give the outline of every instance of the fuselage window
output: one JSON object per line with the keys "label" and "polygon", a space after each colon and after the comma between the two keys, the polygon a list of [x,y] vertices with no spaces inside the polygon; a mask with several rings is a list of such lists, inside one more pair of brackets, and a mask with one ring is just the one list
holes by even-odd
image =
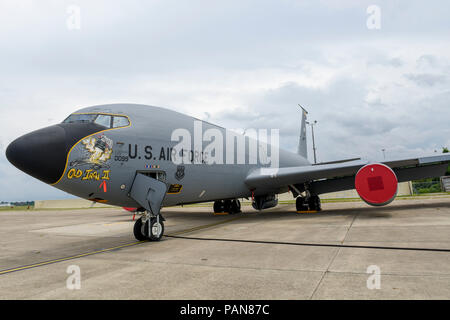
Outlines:
{"label": "fuselage window", "polygon": [[121,116],[114,116],[113,119],[113,128],[124,127],[129,125],[129,121],[128,118]]}
{"label": "fuselage window", "polygon": [[96,118],[94,122],[97,124],[98,124],[107,128],[111,128],[111,117],[112,116],[108,115],[99,114],[97,118]]}

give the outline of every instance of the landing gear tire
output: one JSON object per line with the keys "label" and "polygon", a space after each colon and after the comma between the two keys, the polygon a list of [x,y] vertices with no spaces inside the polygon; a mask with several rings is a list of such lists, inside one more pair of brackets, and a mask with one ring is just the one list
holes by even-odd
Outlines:
{"label": "landing gear tire", "polygon": [[305,198],[304,198],[300,196],[296,198],[296,209],[298,213],[305,212],[303,211],[308,211],[309,208]]}
{"label": "landing gear tire", "polygon": [[[158,223],[156,216],[151,218],[145,223],[145,231],[147,238],[151,241],[160,241],[164,233],[164,224],[161,218],[160,218]],[[150,230],[148,225],[150,222]],[[149,229],[150,231],[151,234],[149,234]]]}
{"label": "landing gear tire", "polygon": [[228,200],[218,200],[214,202],[214,213],[226,213],[233,214],[240,213],[241,211],[241,204],[239,200],[238,199]]}
{"label": "landing gear tire", "polygon": [[314,211],[321,211],[321,202],[319,196],[318,196],[314,195],[316,196],[311,196],[308,201],[309,209],[309,210]]}
{"label": "landing gear tire", "polygon": [[242,212],[241,209],[241,204],[239,200],[237,199],[233,199],[235,200],[231,200],[230,209],[230,211],[229,209],[230,214],[236,214]]}
{"label": "landing gear tire", "polygon": [[148,239],[146,235],[142,233],[142,226],[143,228],[142,218],[141,218],[137,220],[136,221],[134,225],[133,230],[133,231],[135,238],[139,241],[143,241]]}
{"label": "landing gear tire", "polygon": [[214,202],[214,213],[221,213],[225,212],[225,205],[223,200],[219,200]]}
{"label": "landing gear tire", "polygon": [[232,213],[231,211],[231,207],[232,203],[231,200],[224,200],[224,212],[231,214]]}
{"label": "landing gear tire", "polygon": [[[138,219],[135,223],[133,230],[134,236],[139,241],[151,240],[149,241],[160,241],[164,233],[164,224],[161,216],[158,222],[156,217],[152,217],[143,224],[142,222],[142,218]],[[150,224],[150,228],[151,234],[149,236],[149,222]]]}

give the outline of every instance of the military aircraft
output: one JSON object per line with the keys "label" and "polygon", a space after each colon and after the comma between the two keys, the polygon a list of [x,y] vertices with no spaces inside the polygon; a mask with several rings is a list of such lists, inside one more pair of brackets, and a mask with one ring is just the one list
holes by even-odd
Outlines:
{"label": "military aircraft", "polygon": [[[253,207],[258,211],[278,205],[277,195],[290,191],[296,200],[296,211],[322,210],[319,195],[330,192],[356,189],[362,199],[370,205],[377,206],[388,204],[396,197],[398,182],[444,175],[450,159],[450,155],[444,155],[387,161],[376,163],[358,159],[312,164],[307,159],[306,128],[306,109],[302,113],[299,143],[297,154],[283,150],[241,134],[183,114],[159,107],[131,104],[110,104],[84,108],[73,113],[61,123],[26,134],[13,141],[6,150],[7,159],[19,169],[44,182],[73,195],[96,202],[137,209],[141,216],[134,224],[134,234],[137,240],[160,240],[164,232],[164,219],[161,215],[161,207],[214,201],[214,212],[240,213],[240,198],[251,198]],[[266,157],[260,155],[266,152]]]}

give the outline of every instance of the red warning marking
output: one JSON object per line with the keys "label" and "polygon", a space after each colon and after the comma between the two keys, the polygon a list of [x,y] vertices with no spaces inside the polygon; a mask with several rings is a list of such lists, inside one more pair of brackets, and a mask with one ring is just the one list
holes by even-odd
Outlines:
{"label": "red warning marking", "polygon": [[107,192],[107,187],[106,182],[104,179],[103,181],[99,187],[101,189],[103,186],[103,192],[107,193],[105,192]]}
{"label": "red warning marking", "polygon": [[398,180],[393,170],[389,167],[383,164],[369,164],[360,169],[356,175],[355,180],[355,187],[362,200],[371,205],[378,206],[386,205],[393,201],[397,194],[398,186]]}
{"label": "red warning marking", "polygon": [[377,176],[375,177],[370,177],[367,179],[370,191],[372,191],[383,190],[384,188],[383,178],[381,176]]}

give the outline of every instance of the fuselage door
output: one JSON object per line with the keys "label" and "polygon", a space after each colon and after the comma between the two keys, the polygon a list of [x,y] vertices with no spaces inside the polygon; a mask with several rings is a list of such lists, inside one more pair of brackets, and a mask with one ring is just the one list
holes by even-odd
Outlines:
{"label": "fuselage door", "polygon": [[165,182],[161,181],[138,172],[136,176],[130,191],[130,196],[144,208],[148,211],[155,215],[159,214],[163,200],[164,200],[167,190],[167,186]]}

